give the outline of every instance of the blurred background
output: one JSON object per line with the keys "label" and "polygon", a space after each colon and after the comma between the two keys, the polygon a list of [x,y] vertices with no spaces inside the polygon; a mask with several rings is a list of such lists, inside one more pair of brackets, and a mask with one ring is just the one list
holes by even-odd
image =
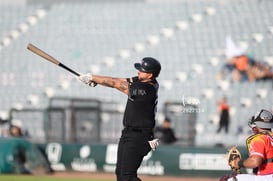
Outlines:
{"label": "blurred background", "polygon": [[[251,134],[247,125],[249,118],[262,108],[272,110],[273,92],[272,76],[273,56],[273,1],[269,0],[126,0],[111,1],[107,0],[46,0],[0,0],[0,9],[0,129],[2,138],[9,135],[5,132],[13,125],[18,125],[33,143],[59,142],[66,143],[117,143],[122,127],[122,117],[127,97],[118,91],[100,86],[91,88],[78,81],[72,74],[46,61],[26,49],[27,45],[31,43],[53,56],[64,64],[81,73],[89,73],[119,77],[131,77],[138,74],[132,65],[148,55],[161,61],[162,70],[158,80],[160,84],[157,120],[157,126],[161,125],[166,115],[171,119],[170,124],[173,129],[177,139],[173,144],[184,146],[202,146],[207,147],[237,145],[245,145],[245,138]],[[220,101],[225,96],[230,120],[226,127],[220,128]],[[245,69],[238,69],[236,60],[244,60],[239,64]]]}

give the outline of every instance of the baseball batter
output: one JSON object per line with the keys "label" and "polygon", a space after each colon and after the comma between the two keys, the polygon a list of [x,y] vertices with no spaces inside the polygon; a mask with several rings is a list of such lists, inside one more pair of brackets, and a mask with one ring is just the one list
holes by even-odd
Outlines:
{"label": "baseball batter", "polygon": [[119,140],[117,157],[116,172],[117,181],[141,181],[137,175],[137,171],[144,157],[151,149],[155,150],[158,145],[158,140],[154,139],[153,130],[155,123],[155,117],[158,99],[158,91],[159,85],[156,79],[161,71],[161,64],[154,58],[150,57],[146,57],[141,60],[141,63],[135,63],[134,65],[138,72],[138,76],[130,78],[118,78],[87,74],[80,75],[79,79],[83,82],[93,87],[98,84],[116,89],[128,95],[128,98],[124,115],[123,122],[124,128],[120,140]]}
{"label": "baseball batter", "polygon": [[[262,110],[258,112],[253,116],[249,122],[249,126],[250,126],[254,134],[248,138],[246,141],[249,153],[249,157],[245,160],[241,160],[237,159],[235,161],[235,168],[252,168],[254,174],[239,174],[235,177],[239,181],[273,181],[273,134],[271,130],[273,127],[273,116],[271,112],[267,110],[262,109]],[[233,181],[235,178],[229,178],[228,181]]]}

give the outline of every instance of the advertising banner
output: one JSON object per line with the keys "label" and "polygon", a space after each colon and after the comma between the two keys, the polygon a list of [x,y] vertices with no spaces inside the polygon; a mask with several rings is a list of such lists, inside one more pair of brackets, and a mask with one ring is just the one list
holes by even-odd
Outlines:
{"label": "advertising banner", "polygon": [[[139,174],[154,175],[167,175],[212,176],[221,176],[230,173],[230,168],[228,165],[225,157],[226,149],[222,148],[188,148],[172,146],[161,146],[155,151],[149,152],[145,157],[138,171]],[[117,151],[117,144],[111,144],[106,145],[100,144],[96,145],[80,144],[71,144],[49,143],[43,146],[53,169],[57,171],[68,171],[93,172],[101,171],[104,172],[114,172],[115,168]],[[242,156],[247,157],[247,150],[242,148]]]}

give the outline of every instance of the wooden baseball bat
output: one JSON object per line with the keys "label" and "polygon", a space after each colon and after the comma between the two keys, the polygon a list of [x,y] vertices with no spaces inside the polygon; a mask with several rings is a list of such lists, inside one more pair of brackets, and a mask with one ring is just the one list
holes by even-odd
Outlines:
{"label": "wooden baseball bat", "polygon": [[29,43],[27,47],[27,49],[38,55],[47,60],[61,67],[77,76],[80,76],[80,74],[63,64],[59,61],[53,57],[37,47],[30,43]]}

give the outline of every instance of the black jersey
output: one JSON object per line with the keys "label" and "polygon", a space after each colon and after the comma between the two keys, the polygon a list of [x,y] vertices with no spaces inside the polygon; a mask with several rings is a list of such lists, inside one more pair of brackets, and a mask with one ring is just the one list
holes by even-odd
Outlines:
{"label": "black jersey", "polygon": [[147,128],[153,128],[155,125],[155,115],[157,106],[158,98],[158,88],[159,86],[156,80],[152,82],[146,83],[142,82],[137,78],[139,77],[134,77],[133,76],[132,81],[127,80],[129,81],[129,93],[125,111],[123,121],[124,126],[126,127]]}

